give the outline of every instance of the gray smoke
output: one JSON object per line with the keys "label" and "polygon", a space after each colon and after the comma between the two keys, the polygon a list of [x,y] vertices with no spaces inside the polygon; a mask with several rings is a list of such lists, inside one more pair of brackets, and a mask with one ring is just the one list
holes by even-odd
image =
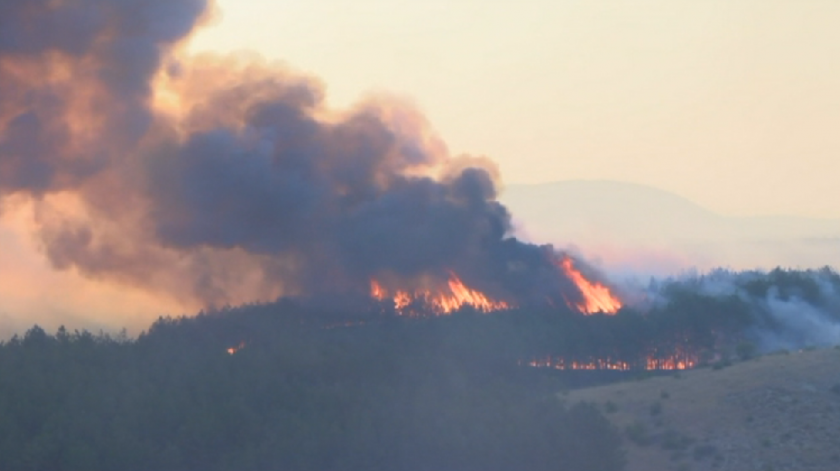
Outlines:
{"label": "gray smoke", "polygon": [[373,276],[387,285],[426,286],[444,282],[452,271],[475,288],[515,301],[579,299],[581,295],[555,264],[560,255],[552,248],[525,244],[511,238],[510,214],[497,200],[498,171],[487,159],[450,156],[443,143],[414,109],[393,99],[371,99],[341,113],[327,108],[321,83],[309,77],[242,57],[178,57],[173,51],[207,13],[206,0],[12,0],[0,6],[0,194],[28,194],[36,201],[40,240],[53,266],[217,303],[240,302],[292,294],[364,292]]}
{"label": "gray smoke", "polygon": [[27,191],[39,194],[76,185],[107,167],[146,133],[153,119],[147,104],[151,91],[151,80],[168,50],[191,31],[207,6],[204,0],[127,0],[121,1],[99,0],[69,1],[25,0],[4,0],[0,6],[0,129],[0,191]]}
{"label": "gray smoke", "polygon": [[777,269],[769,272],[759,271],[733,272],[726,270],[716,270],[704,275],[692,274],[650,285],[647,295],[652,304],[662,306],[669,302],[668,285],[677,285],[705,296],[715,298],[736,297],[743,302],[752,317],[751,326],[746,333],[762,352],[769,352],[784,349],[791,350],[809,347],[840,345],[840,275],[829,268],[800,271]]}

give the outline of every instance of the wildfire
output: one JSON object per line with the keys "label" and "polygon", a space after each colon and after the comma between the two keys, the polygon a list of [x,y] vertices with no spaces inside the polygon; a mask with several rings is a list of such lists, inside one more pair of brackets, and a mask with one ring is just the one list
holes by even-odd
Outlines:
{"label": "wildfire", "polygon": [[397,290],[391,297],[385,288],[376,280],[371,280],[371,297],[381,301],[391,298],[394,303],[395,310],[401,314],[406,314],[409,307],[413,304],[419,302],[428,307],[433,312],[439,315],[449,314],[460,309],[465,306],[469,306],[481,312],[489,312],[510,309],[511,305],[503,301],[492,300],[483,293],[469,288],[455,275],[450,272],[450,277],[445,288],[437,292],[424,289],[419,289],[412,292],[404,290]]}
{"label": "wildfire", "polygon": [[629,363],[621,361],[614,361],[610,359],[597,359],[586,361],[566,361],[561,358],[555,358],[548,357],[548,358],[533,360],[527,363],[529,366],[541,368],[551,368],[561,370],[605,370],[628,371],[632,369]]}
{"label": "wildfire", "polygon": [[226,350],[229,355],[233,355],[235,354],[246,346],[246,342],[242,342],[237,345],[238,346],[231,347]]}
{"label": "wildfire", "polygon": [[632,363],[608,358],[600,359],[589,359],[585,361],[568,361],[562,358],[555,358],[549,357],[532,360],[527,362],[528,366],[539,368],[550,368],[560,370],[606,370],[623,371],[640,370],[657,371],[686,370],[695,368],[698,364],[698,359],[695,355],[683,354],[677,354],[667,357],[648,357],[639,363]]}
{"label": "wildfire", "polygon": [[593,283],[586,279],[581,272],[576,269],[570,257],[564,257],[560,264],[561,268],[565,273],[576,285],[583,297],[581,302],[574,304],[567,301],[572,308],[575,308],[586,314],[603,313],[610,314],[614,314],[622,307],[622,303],[609,289],[609,288],[598,282]]}

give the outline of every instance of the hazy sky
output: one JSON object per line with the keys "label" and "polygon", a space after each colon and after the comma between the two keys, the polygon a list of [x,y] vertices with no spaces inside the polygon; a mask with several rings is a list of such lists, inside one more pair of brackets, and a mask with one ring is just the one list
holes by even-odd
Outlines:
{"label": "hazy sky", "polygon": [[[489,156],[500,165],[505,183],[533,183],[572,179],[615,179],[649,185],[680,194],[713,211],[734,215],[779,214],[840,218],[840,54],[840,2],[833,0],[639,0],[629,1],[553,0],[220,0],[218,20],[194,38],[191,51],[253,51],[324,80],[331,104],[343,108],[370,93],[386,92],[414,100],[454,152]],[[194,312],[199,307],[110,282],[88,279],[72,271],[54,271],[32,239],[32,211],[24,204],[7,206],[0,216],[0,338],[35,322],[54,328],[57,324],[127,326],[137,331],[161,313]],[[648,251],[637,257],[641,266],[662,255]],[[609,263],[609,249],[601,246],[596,254]]]}
{"label": "hazy sky", "polygon": [[367,92],[382,90],[410,97],[422,108],[453,151],[487,155],[500,163],[506,183],[527,183],[569,179],[615,179],[647,184],[674,191],[718,212],[743,215],[777,213],[840,218],[840,192],[836,185],[840,164],[840,2],[832,0],[638,0],[634,1],[442,0],[220,0],[221,20],[195,38],[193,50],[254,50],[324,79],[332,104],[348,105]]}

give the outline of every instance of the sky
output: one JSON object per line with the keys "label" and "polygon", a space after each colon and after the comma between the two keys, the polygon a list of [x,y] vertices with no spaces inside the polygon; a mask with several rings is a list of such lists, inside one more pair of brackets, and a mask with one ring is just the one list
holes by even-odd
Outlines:
{"label": "sky", "polygon": [[[326,86],[328,103],[342,109],[372,95],[393,95],[413,102],[445,141],[451,153],[485,156],[498,163],[505,184],[532,184],[566,180],[614,180],[646,185],[678,194],[718,214],[733,216],[780,215],[840,219],[840,202],[836,183],[840,170],[840,25],[840,2],[825,0],[639,0],[635,1],[459,0],[390,1],[380,0],[219,0],[215,18],[188,43],[187,52],[252,53],[317,78]],[[28,203],[6,199],[0,219],[0,338],[35,321],[50,327],[78,321],[89,327],[127,325],[136,332],[159,315],[197,311],[201,306],[70,270],[54,271],[31,234],[37,227]]]}
{"label": "sky", "polygon": [[840,200],[836,186],[840,164],[840,27],[840,3],[832,0],[642,0],[638,1],[456,0],[393,1],[379,0],[220,0],[217,23],[198,35],[191,49],[221,51],[251,50],[322,78],[332,103],[343,107],[374,91],[410,97],[424,112],[454,152],[486,155],[499,163],[505,183],[535,183],[571,179],[608,179],[644,184],[674,192],[727,216],[780,214],[830,218],[840,217]]}
{"label": "sky", "polygon": [[13,334],[23,332],[35,323],[52,330],[61,325],[81,329],[115,331],[125,327],[134,336],[160,316],[197,312],[201,306],[193,303],[180,301],[122,284],[87,278],[72,269],[60,271],[53,268],[43,254],[40,246],[32,236],[36,224],[32,217],[31,205],[13,198],[5,202],[0,220],[0,316],[0,340]]}

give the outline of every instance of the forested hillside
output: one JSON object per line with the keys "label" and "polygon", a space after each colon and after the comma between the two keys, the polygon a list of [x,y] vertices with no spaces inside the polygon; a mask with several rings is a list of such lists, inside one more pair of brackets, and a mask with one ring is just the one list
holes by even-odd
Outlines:
{"label": "forested hillside", "polygon": [[773,348],[838,343],[840,276],[828,269],[816,271],[777,270],[767,273],[717,272],[701,277],[650,283],[644,299],[613,314],[584,315],[566,307],[514,308],[488,313],[465,308],[444,316],[401,316],[385,299],[292,299],[205,312],[193,317],[162,318],[136,339],[62,329],[52,335],[37,327],[0,345],[0,470],[159,470],[163,471],[292,470],[472,471],[543,470],[613,471],[624,467],[619,435],[595,407],[558,401],[558,390],[728,361],[731,356],[747,357]]}
{"label": "forested hillside", "polygon": [[436,354],[436,345],[420,345],[418,336],[396,330],[391,336],[355,335],[353,329],[321,329],[288,325],[271,330],[271,340],[225,345],[211,331],[198,328],[192,322],[161,321],[138,341],[62,331],[52,336],[36,328],[0,347],[0,466],[4,470],[143,470],[177,471],[206,470],[384,470],[618,470],[623,467],[618,435],[596,409],[585,405],[563,406],[554,395],[557,386],[550,381],[517,377],[516,371],[490,367],[474,369],[472,361],[449,361]]}

